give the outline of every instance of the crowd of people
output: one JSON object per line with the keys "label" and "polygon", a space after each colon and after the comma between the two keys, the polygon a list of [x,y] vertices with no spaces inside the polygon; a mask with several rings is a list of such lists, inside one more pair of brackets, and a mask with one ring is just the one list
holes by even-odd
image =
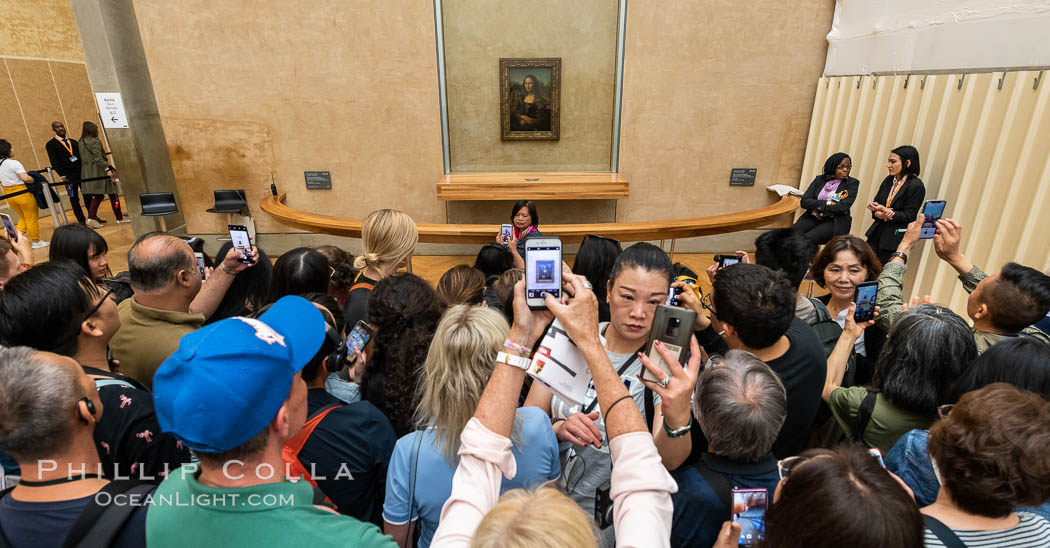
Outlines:
{"label": "crowd of people", "polygon": [[[59,546],[90,538],[115,546],[249,545],[456,546],[1050,546],[1050,336],[1045,327],[1050,305],[1050,275],[1012,262],[988,276],[961,253],[964,226],[941,218],[931,244],[969,292],[965,317],[927,299],[904,302],[907,257],[918,243],[924,217],[916,213],[891,253],[849,234],[832,236],[823,248],[800,227],[769,230],[736,265],[707,268],[711,291],[692,290],[697,275],[653,245],[588,235],[562,273],[563,293],[538,310],[526,303],[523,242],[540,235],[536,205],[519,201],[510,214],[511,229],[480,249],[474,263],[448,269],[435,286],[406,271],[419,240],[414,221],[400,210],[375,210],[363,221],[360,255],[333,246],[292,248],[272,261],[265,251],[224,245],[202,271],[187,240],[162,233],[144,234],[129,249],[127,277],[110,272],[105,238],[78,223],[56,228],[47,262],[24,269],[31,246],[0,239],[0,457],[13,487],[0,492],[0,533],[10,546]],[[524,369],[555,318],[584,358],[592,380],[582,402],[570,401],[527,375]],[[654,315],[671,295],[697,318],[684,360],[659,342],[647,353]],[[875,318],[855,320],[857,285],[878,280]],[[799,289],[807,275],[828,294],[810,299]],[[918,175],[918,159],[897,148],[906,173]],[[829,163],[848,185],[849,157]]]}

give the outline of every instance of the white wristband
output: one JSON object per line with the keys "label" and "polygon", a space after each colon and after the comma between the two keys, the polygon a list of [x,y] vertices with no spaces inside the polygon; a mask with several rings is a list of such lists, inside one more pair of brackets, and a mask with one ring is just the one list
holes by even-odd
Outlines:
{"label": "white wristband", "polygon": [[526,357],[516,356],[501,351],[497,353],[496,362],[512,366],[526,371],[531,364],[531,359]]}

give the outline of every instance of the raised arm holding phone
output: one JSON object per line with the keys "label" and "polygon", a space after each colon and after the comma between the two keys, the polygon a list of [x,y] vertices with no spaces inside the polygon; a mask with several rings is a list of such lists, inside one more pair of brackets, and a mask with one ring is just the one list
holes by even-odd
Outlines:
{"label": "raised arm holding phone", "polygon": [[[517,398],[525,373],[509,359],[498,361],[474,416],[462,434],[459,464],[450,497],[443,508],[441,522],[431,546],[495,546],[507,543],[526,544],[533,546],[598,546],[589,519],[566,496],[541,490],[534,494],[508,494],[503,502],[497,502],[503,475],[513,477],[517,467],[511,455],[509,435],[512,429]],[[598,336],[597,302],[586,280],[567,272],[563,274],[564,297],[559,301],[548,295],[546,300],[548,310],[530,310],[525,301],[524,281],[515,285],[514,320],[507,347],[528,346],[537,341],[552,317],[557,317],[585,357],[593,377],[615,464],[611,484],[617,542],[619,546],[668,546],[672,510],[670,496],[676,486],[664,469],[639,411],[631,402],[621,402],[631,396],[609,360]],[[520,504],[520,497],[542,497],[548,502],[544,506],[526,504],[521,511],[507,517],[500,506]],[[512,351],[527,359],[527,352]],[[527,528],[522,522],[534,522]]]}

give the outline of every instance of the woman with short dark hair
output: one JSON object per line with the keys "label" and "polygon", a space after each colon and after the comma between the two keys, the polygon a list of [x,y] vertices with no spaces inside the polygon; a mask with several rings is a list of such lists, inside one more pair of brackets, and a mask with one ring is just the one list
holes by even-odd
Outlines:
{"label": "woman with short dark hair", "polygon": [[1050,546],[1050,523],[1040,516],[1026,512],[1014,512],[1015,507],[1038,505],[1050,499],[1050,427],[1050,402],[1040,396],[1003,383],[996,383],[964,395],[931,429],[928,450],[942,483],[936,502],[922,509],[927,525],[925,541],[927,547],[952,546],[953,541],[965,546],[1036,547]]}
{"label": "woman with short dark hair", "polygon": [[814,178],[802,197],[800,205],[805,212],[792,227],[802,232],[812,241],[818,245],[826,244],[833,236],[849,233],[852,222],[850,209],[857,197],[860,181],[849,176],[852,168],[852,161],[849,155],[843,152],[837,152],[829,157],[824,164],[822,173]]}
{"label": "woman with short dark hair", "polygon": [[900,244],[907,225],[915,220],[922,206],[926,191],[924,184],[919,177],[920,169],[919,152],[909,144],[891,150],[887,161],[888,175],[881,183],[873,201],[866,206],[871,211],[874,222],[866,232],[867,241],[876,252],[880,260],[884,263],[888,262]]}
{"label": "woman with short dark hair", "polygon": [[530,200],[519,200],[513,205],[510,217],[512,228],[511,237],[505,238],[501,233],[497,238],[497,242],[508,248],[513,256],[514,266],[518,268],[524,268],[525,244],[525,239],[542,237],[542,233],[538,229],[540,221],[535,203]]}
{"label": "woman with short dark hair", "polygon": [[104,237],[88,227],[78,224],[66,224],[56,228],[53,234],[49,251],[49,260],[54,262],[61,261],[70,261],[80,266],[92,279],[96,284],[111,275],[107,259],[108,245]]}
{"label": "woman with short dark hair", "polygon": [[572,273],[584,276],[593,286],[593,290],[598,301],[599,322],[610,321],[610,311],[607,296],[609,275],[615,263],[621,252],[621,244],[617,240],[598,235],[588,234],[584,238],[576,254],[572,268]]}
{"label": "woman with short dark hair", "polygon": [[487,243],[479,251],[474,264],[474,268],[482,272],[485,277],[484,301],[487,306],[498,311],[503,311],[502,304],[494,289],[495,283],[503,273],[514,267],[513,256],[504,246],[493,243]]}
{"label": "woman with short dark hair", "polygon": [[327,293],[330,279],[332,275],[332,269],[324,255],[312,248],[306,247],[301,247],[289,251],[280,256],[274,264],[267,295],[267,302],[274,302],[284,296],[289,295],[299,295],[312,292]]}

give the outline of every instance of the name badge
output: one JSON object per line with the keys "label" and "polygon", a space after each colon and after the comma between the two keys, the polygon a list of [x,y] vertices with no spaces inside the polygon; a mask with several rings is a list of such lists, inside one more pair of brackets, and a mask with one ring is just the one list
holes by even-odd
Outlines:
{"label": "name badge", "polygon": [[74,162],[78,161],[78,160],[77,156],[70,156],[69,160],[71,163]]}

